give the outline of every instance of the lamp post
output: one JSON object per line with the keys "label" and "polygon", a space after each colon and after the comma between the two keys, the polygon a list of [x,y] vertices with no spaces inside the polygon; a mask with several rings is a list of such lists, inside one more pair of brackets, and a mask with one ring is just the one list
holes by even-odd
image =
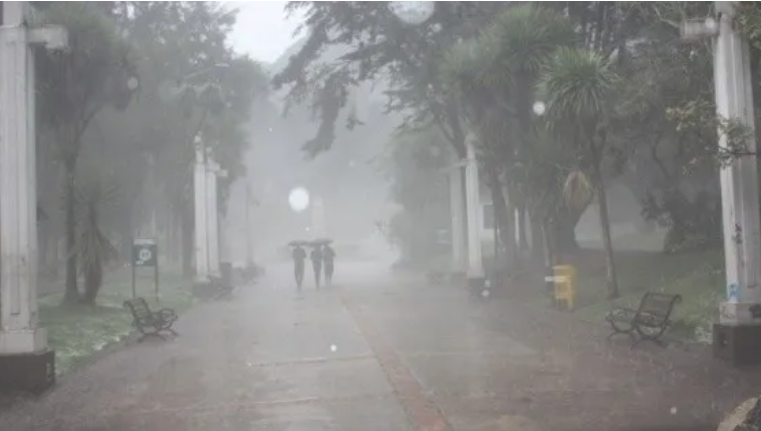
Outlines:
{"label": "lamp post", "polygon": [[[737,364],[745,362],[761,362],[761,356],[753,340],[761,335],[761,288],[760,284],[761,238],[759,231],[759,211],[758,180],[749,47],[747,41],[733,29],[733,20],[736,11],[734,2],[716,1],[715,6],[717,17],[704,20],[691,20],[682,24],[682,37],[688,40],[715,36],[714,53],[714,77],[717,114],[720,120],[736,121],[746,128],[746,155],[740,156],[721,168],[720,173],[726,278],[726,299],[720,304],[719,322],[714,324],[713,331],[715,356],[731,360]],[[728,149],[729,144],[726,130],[720,126],[718,132],[720,148]]]}
{"label": "lamp post", "polygon": [[27,23],[30,13],[29,2],[13,2],[1,2],[2,18],[0,30],[0,195],[3,201],[0,207],[0,247],[2,254],[0,263],[0,391],[43,391],[54,383],[54,353],[48,349],[45,331],[38,326],[37,280],[36,172],[35,69],[33,46],[42,46],[47,49],[61,49],[68,43],[66,30],[60,27],[30,28]]}

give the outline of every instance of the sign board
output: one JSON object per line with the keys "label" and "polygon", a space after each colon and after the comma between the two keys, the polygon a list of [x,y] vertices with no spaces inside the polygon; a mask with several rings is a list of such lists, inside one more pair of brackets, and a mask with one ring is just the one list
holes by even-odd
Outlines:
{"label": "sign board", "polygon": [[141,267],[155,267],[157,264],[157,244],[155,239],[134,239],[132,246],[132,261],[134,266]]}
{"label": "sign board", "polygon": [[156,239],[150,238],[135,238],[132,242],[132,294],[134,299],[136,296],[136,270],[139,268],[154,268],[154,287],[156,296],[158,302],[159,287],[158,247]]}

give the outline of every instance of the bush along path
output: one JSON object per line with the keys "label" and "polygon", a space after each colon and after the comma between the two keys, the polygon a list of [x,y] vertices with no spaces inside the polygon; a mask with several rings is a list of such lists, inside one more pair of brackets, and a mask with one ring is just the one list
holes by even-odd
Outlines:
{"label": "bush along path", "polygon": [[[61,304],[62,294],[49,295],[40,299],[39,309],[41,325],[46,329],[49,346],[56,351],[56,370],[58,375],[65,374],[107,347],[123,341],[133,333],[132,318],[123,306],[124,301],[132,297],[131,281],[120,276],[118,279],[105,283],[98,297],[97,305]],[[144,297],[152,308],[161,307],[173,308],[178,314],[190,309],[194,302],[189,282],[180,277],[166,276],[161,279],[159,294],[157,299],[151,277],[140,277],[137,281],[137,296]]]}

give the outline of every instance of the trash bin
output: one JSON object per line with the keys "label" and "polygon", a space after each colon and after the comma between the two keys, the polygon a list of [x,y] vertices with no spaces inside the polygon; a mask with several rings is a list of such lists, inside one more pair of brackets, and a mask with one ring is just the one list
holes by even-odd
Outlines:
{"label": "trash bin", "polygon": [[570,265],[557,265],[553,267],[554,277],[553,276],[554,287],[554,300],[559,308],[563,303],[566,309],[571,312],[574,308],[575,298],[576,272],[575,266]]}

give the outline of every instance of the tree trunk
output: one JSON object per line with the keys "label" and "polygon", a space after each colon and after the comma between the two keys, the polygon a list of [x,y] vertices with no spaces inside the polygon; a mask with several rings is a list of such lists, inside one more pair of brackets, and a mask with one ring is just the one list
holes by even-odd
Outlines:
{"label": "tree trunk", "polygon": [[604,245],[606,261],[608,298],[613,299],[619,297],[617,278],[611,234],[605,187],[598,163],[594,166],[595,174],[594,182],[597,193],[598,201],[599,215]]}
{"label": "tree trunk", "polygon": [[545,267],[551,267],[557,264],[556,257],[550,233],[552,230],[550,224],[546,219],[542,218],[541,221],[538,221],[534,224],[538,226],[538,236],[535,241],[542,244],[542,257]]}
{"label": "tree trunk", "polygon": [[583,210],[576,210],[568,208],[568,206],[564,205],[558,211],[553,219],[553,223],[550,226],[550,231],[552,235],[554,250],[557,254],[572,254],[580,248],[576,239],[575,232],[575,228],[583,214]]}
{"label": "tree trunk", "polygon": [[528,213],[527,209],[525,205],[521,205],[518,209],[519,213],[518,223],[519,241],[519,250],[524,251],[529,249],[529,246],[527,238],[526,220]]}
{"label": "tree trunk", "polygon": [[505,260],[511,266],[516,263],[516,257],[514,252],[515,248],[514,245],[515,243],[514,230],[509,227],[514,225],[514,221],[509,209],[503,193],[501,183],[497,177],[496,173],[490,170],[489,174],[490,180],[490,191],[492,198],[492,202],[494,206],[495,221],[495,227],[500,225],[499,233],[501,241],[506,251]]}
{"label": "tree trunk", "polygon": [[65,165],[66,169],[64,182],[65,192],[64,200],[65,214],[64,222],[65,228],[66,268],[66,277],[64,298],[63,299],[64,303],[74,303],[79,302],[80,296],[77,284],[77,259],[74,252],[76,244],[76,226],[75,203],[75,172],[76,164],[68,161]]}
{"label": "tree trunk", "polygon": [[184,211],[181,215],[181,225],[182,233],[181,231],[182,255],[182,265],[183,275],[186,277],[192,277],[194,273],[193,263],[194,251],[194,229],[192,217],[192,213],[189,211]]}
{"label": "tree trunk", "polygon": [[85,291],[81,301],[83,304],[94,305],[99,291],[102,286],[103,278],[103,269],[99,264],[85,273]]}
{"label": "tree trunk", "polygon": [[537,214],[533,214],[530,222],[531,234],[531,257],[534,262],[538,263],[543,261],[546,251],[546,242],[550,239],[545,237],[549,235],[551,231],[549,227],[545,225],[544,217],[542,217]]}

